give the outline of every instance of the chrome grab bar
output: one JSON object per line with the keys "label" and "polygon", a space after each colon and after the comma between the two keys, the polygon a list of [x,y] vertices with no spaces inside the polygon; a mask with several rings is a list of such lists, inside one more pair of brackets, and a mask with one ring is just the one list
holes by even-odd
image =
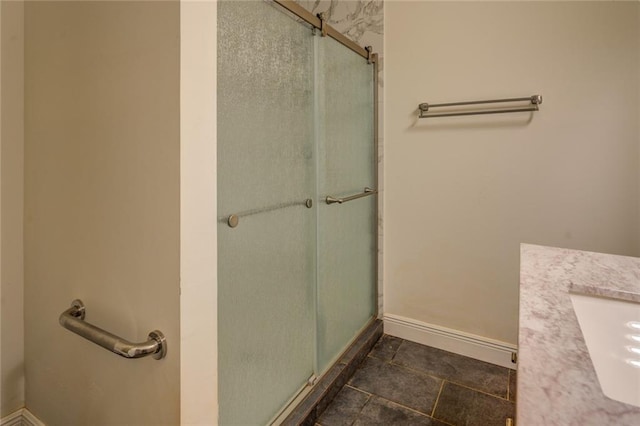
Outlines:
{"label": "chrome grab bar", "polygon": [[371,195],[377,194],[377,190],[365,187],[363,193],[358,194],[342,198],[336,198],[332,196],[326,196],[326,204],[332,204],[336,203],[340,204],[357,199]]}
{"label": "chrome grab bar", "polygon": [[148,336],[150,340],[140,343],[132,343],[102,329],[84,321],[85,317],[85,306],[81,300],[76,299],[72,302],[72,306],[61,314],[59,318],[60,325],[67,329],[116,354],[126,358],[140,358],[152,355],[154,359],[159,360],[166,356],[167,348],[167,343],[163,333],[157,330],[150,332]]}

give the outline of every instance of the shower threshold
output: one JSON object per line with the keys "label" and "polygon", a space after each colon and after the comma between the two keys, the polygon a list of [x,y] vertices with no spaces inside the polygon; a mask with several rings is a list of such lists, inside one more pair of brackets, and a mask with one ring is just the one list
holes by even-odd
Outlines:
{"label": "shower threshold", "polygon": [[381,320],[375,319],[366,327],[330,369],[320,377],[313,387],[295,407],[291,409],[284,419],[278,418],[273,424],[288,426],[313,426],[319,417],[340,390],[349,380],[375,344],[383,334],[383,324]]}

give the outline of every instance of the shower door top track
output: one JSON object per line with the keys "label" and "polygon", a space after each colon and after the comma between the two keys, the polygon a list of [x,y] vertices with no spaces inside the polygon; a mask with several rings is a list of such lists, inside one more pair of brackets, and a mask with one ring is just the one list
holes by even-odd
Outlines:
{"label": "shower door top track", "polygon": [[351,40],[328,24],[321,17],[313,15],[313,14],[292,0],[275,0],[273,1],[286,9],[315,28],[321,30],[323,36],[328,36],[334,39],[346,47],[350,49],[370,62],[377,62],[377,54],[372,52],[372,50],[370,46],[363,47]]}

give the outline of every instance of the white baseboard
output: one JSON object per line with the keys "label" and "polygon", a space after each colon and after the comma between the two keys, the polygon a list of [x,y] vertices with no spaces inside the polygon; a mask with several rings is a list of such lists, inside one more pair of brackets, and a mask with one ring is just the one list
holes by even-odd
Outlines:
{"label": "white baseboard", "polygon": [[0,426],[44,426],[46,425],[25,408],[23,408],[5,417],[0,420]]}
{"label": "white baseboard", "polygon": [[385,334],[455,353],[511,369],[516,369],[516,364],[512,363],[512,353],[517,352],[517,346],[503,342],[419,321],[391,314],[383,315]]}
{"label": "white baseboard", "polygon": [[24,409],[23,414],[23,426],[45,426],[45,424],[39,419],[29,411],[26,409]]}

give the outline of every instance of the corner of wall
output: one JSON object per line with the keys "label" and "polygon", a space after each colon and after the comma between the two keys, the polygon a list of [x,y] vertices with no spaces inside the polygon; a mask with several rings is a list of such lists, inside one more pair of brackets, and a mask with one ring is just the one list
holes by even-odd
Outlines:
{"label": "corner of wall", "polygon": [[181,296],[180,301],[181,353],[180,391],[181,424],[218,424],[217,335],[217,225],[216,136],[217,2],[195,2],[182,0],[181,4],[180,89],[180,194],[181,239],[180,256]]}
{"label": "corner of wall", "polygon": [[0,426],[46,426],[43,422],[35,416],[26,408],[22,408],[0,419]]}
{"label": "corner of wall", "polygon": [[[639,197],[637,205],[638,225],[636,229],[637,242],[636,243],[636,256],[640,256],[640,167],[638,167],[638,175],[637,180]],[[636,63],[637,69],[640,69],[640,0],[636,4],[636,10],[637,22],[636,26],[637,30]],[[637,87],[637,100],[636,105],[638,105],[637,133],[638,147],[638,160],[640,163],[640,78],[639,76]]]}
{"label": "corner of wall", "polygon": [[0,410],[0,418],[24,406],[25,397],[24,382],[23,261],[23,197],[24,99],[24,1],[0,2],[0,183],[0,288],[2,304],[0,311],[0,371],[1,375]]}

